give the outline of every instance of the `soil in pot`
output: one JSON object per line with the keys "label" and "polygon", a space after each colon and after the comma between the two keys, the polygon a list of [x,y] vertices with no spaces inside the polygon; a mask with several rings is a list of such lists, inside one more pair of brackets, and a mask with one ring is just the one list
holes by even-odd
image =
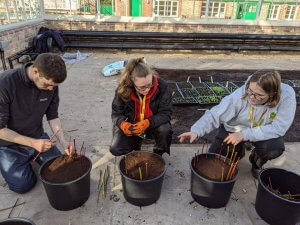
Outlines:
{"label": "soil in pot", "polygon": [[207,179],[215,181],[222,181],[229,180],[233,179],[236,175],[237,171],[235,169],[232,176],[229,176],[232,178],[226,179],[226,178],[228,174],[230,171],[230,167],[229,160],[225,160],[219,157],[219,156],[212,155],[206,156],[208,155],[199,155],[195,157],[194,157],[192,161],[192,165],[194,170],[201,176]]}
{"label": "soil in pot", "polygon": [[155,155],[147,152],[134,152],[124,157],[126,158],[121,162],[120,168],[122,171],[124,175],[125,173],[127,177],[138,180],[148,180],[157,177],[161,174],[163,173],[165,165],[164,164],[162,160]]}
{"label": "soil in pot", "polygon": [[66,155],[63,155],[58,157],[52,162],[43,169],[41,175],[43,179],[49,182],[56,183],[63,183],[75,180],[83,175],[89,170],[90,164],[90,163],[86,157],[82,155],[81,155],[74,154],[70,156]]}

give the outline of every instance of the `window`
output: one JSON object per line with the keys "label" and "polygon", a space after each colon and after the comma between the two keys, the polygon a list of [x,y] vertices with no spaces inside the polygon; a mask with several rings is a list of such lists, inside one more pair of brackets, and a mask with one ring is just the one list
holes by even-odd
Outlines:
{"label": "window", "polygon": [[271,20],[277,20],[279,15],[280,9],[280,5],[271,5],[271,7],[268,15],[268,19]]}
{"label": "window", "polygon": [[160,0],[156,1],[155,2],[154,14],[155,16],[172,17],[177,17],[178,15],[178,1],[176,0],[168,0],[166,1]]}
{"label": "window", "polygon": [[285,16],[285,20],[293,20],[295,16],[296,12],[296,7],[298,6],[294,5],[288,5],[287,8]]}
{"label": "window", "polygon": [[3,0],[5,1],[0,1],[0,24],[4,25],[5,24],[9,24],[27,20],[39,18],[41,17],[41,11],[40,9],[42,0],[13,0],[15,1],[7,0]]}
{"label": "window", "polygon": [[225,3],[219,2],[210,2],[209,5],[208,13],[208,17],[213,18],[225,18]]}

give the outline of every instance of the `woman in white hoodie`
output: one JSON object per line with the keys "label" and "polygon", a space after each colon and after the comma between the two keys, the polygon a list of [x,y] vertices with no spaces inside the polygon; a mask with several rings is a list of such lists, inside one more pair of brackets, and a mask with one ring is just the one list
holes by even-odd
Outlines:
{"label": "woman in white hoodie", "polygon": [[220,153],[226,156],[227,150],[226,144],[230,144],[235,145],[235,149],[238,153],[238,157],[242,158],[245,154],[244,147],[246,143],[253,146],[249,159],[252,164],[252,175],[257,178],[259,172],[263,165],[269,160],[279,157],[283,152],[285,148],[284,146],[283,137],[293,121],[296,109],[296,101],[294,89],[286,84],[281,83],[281,79],[280,74],[276,71],[258,71],[249,77],[245,84],[230,95],[225,97],[218,105],[209,110],[191,127],[191,131],[182,134],[178,136],[180,142],[187,138],[191,143],[196,139],[210,132],[216,128],[220,129],[214,141],[210,147],[209,152],[216,153]]}

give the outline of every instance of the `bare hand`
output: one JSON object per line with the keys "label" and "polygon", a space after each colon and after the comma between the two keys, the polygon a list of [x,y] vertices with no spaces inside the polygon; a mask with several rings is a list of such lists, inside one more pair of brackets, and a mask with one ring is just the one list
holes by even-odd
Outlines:
{"label": "bare hand", "polygon": [[48,151],[50,149],[54,146],[55,146],[55,142],[52,142],[48,139],[35,139],[32,141],[32,145],[31,147],[35,149],[37,151],[41,153],[42,152]]}
{"label": "bare hand", "polygon": [[226,142],[228,144],[238,145],[239,143],[243,141],[244,138],[242,133],[240,132],[235,132],[237,133],[232,133],[227,136],[224,140],[224,142]]}
{"label": "bare hand", "polygon": [[192,132],[188,132],[184,133],[176,137],[178,138],[180,143],[182,143],[186,138],[190,139],[190,143],[191,143],[196,139],[198,135],[196,133]]}

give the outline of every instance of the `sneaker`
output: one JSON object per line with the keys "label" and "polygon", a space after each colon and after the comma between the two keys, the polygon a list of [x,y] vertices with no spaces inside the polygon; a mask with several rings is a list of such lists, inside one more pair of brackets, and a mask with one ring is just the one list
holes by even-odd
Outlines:
{"label": "sneaker", "polygon": [[256,179],[258,179],[259,174],[262,169],[260,168],[255,168],[253,165],[251,171],[253,177]]}

